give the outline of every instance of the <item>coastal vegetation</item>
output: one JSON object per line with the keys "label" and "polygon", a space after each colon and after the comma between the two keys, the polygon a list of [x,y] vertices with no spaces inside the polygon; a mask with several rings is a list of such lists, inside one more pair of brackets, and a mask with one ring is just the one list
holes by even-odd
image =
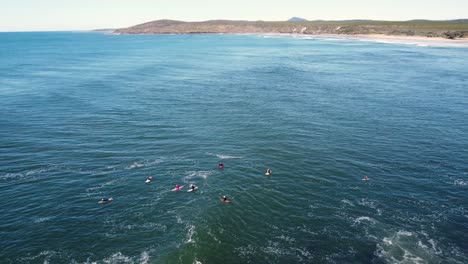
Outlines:
{"label": "coastal vegetation", "polygon": [[189,34],[212,33],[254,33],[277,34],[305,34],[312,35],[335,34],[351,35],[374,34],[379,34],[401,36],[419,36],[448,38],[446,39],[468,38],[468,20],[433,21],[425,20],[397,21],[350,20],[344,21],[247,21],[225,20],[214,20],[199,22],[188,22],[172,20],[157,20],[125,28],[118,29],[113,32],[119,34]]}

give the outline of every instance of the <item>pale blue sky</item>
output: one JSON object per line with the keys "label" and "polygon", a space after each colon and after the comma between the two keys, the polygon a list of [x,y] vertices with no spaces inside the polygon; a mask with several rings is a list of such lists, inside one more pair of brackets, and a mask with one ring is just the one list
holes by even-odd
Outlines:
{"label": "pale blue sky", "polygon": [[427,19],[442,20],[449,19],[468,18],[468,0],[320,0],[287,0],[282,1],[270,0],[171,0],[164,1],[159,0],[0,0],[0,31],[70,30],[86,30],[100,28],[114,28],[130,26],[140,23],[164,18],[188,21],[201,21],[215,19],[264,20],[285,20],[293,16],[297,16],[312,20],[318,19],[331,20],[358,19],[393,20]]}

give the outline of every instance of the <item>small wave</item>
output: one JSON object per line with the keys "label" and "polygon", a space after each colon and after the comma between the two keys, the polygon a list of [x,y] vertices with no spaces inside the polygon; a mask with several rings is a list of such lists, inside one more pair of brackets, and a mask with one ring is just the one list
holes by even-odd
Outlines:
{"label": "small wave", "polygon": [[397,232],[397,236],[399,237],[400,236],[413,236],[413,233],[412,232],[404,231],[401,230]]}
{"label": "small wave", "polygon": [[248,246],[244,246],[240,247],[234,249],[234,251],[238,252],[239,256],[245,257],[250,255],[254,255],[256,254],[256,250],[253,245],[249,244]]}
{"label": "small wave", "polygon": [[289,243],[291,243],[295,242],[295,238],[287,236],[282,235],[275,238],[278,238],[285,241]]}
{"label": "small wave", "polygon": [[0,174],[0,179],[7,180],[19,180],[29,178],[31,178],[37,175],[47,172],[51,170],[51,167],[42,167],[40,168],[31,170],[23,172],[13,173],[8,173],[1,175]]}
{"label": "small wave", "polygon": [[28,257],[24,257],[20,259],[27,262],[37,262],[38,259],[42,259],[43,261],[43,263],[49,263],[50,259],[53,257],[60,257],[61,255],[61,253],[56,251],[55,251],[46,250],[42,251],[38,254],[34,256]]}
{"label": "small wave", "polygon": [[147,251],[143,251],[140,255],[139,263],[141,264],[145,264],[149,263],[150,257],[149,253]]}
{"label": "small wave", "polygon": [[443,252],[437,246],[436,242],[432,239],[427,237],[427,234],[423,233],[423,237],[419,236],[415,233],[403,230],[399,230],[391,236],[382,238],[382,243],[377,243],[377,249],[373,254],[387,262],[392,263],[425,263],[432,262],[437,263],[439,262],[438,255]]}
{"label": "small wave", "polygon": [[183,221],[180,215],[177,214],[176,216],[176,220],[178,224],[182,224],[183,222]]}
{"label": "small wave", "polygon": [[241,159],[244,157],[240,156],[235,156],[220,154],[208,153],[210,152],[206,153],[209,155],[218,157],[220,159]]}
{"label": "small wave", "polygon": [[157,229],[163,231],[164,233],[167,229],[167,226],[159,223],[147,223],[143,224],[139,224],[123,225],[122,224],[121,229],[133,230],[136,229],[148,229],[153,230],[153,231]]}
{"label": "small wave", "polygon": [[35,224],[36,223],[42,223],[50,220],[54,218],[56,218],[52,216],[50,217],[40,217],[33,220]]}
{"label": "small wave", "polygon": [[283,248],[279,247],[279,243],[274,243],[270,241],[270,245],[266,247],[262,247],[261,250],[262,251],[267,254],[279,256],[280,255],[287,255],[290,253],[288,249]]}
{"label": "small wave", "polygon": [[344,199],[340,201],[351,206],[355,206],[353,205],[355,204],[350,201],[346,199]]}
{"label": "small wave", "polygon": [[466,186],[468,185],[468,181],[460,180],[462,179],[458,179],[454,181],[454,185],[462,186]]}
{"label": "small wave", "polygon": [[374,209],[376,209],[376,206],[374,201],[370,201],[366,199],[361,199],[358,203],[359,205],[367,207]]}
{"label": "small wave", "polygon": [[189,174],[183,178],[186,180],[188,180],[195,177],[199,177],[205,179],[206,179],[214,173],[210,171],[188,171],[185,173]]}
{"label": "small wave", "polygon": [[87,188],[86,191],[87,194],[86,195],[87,197],[91,197],[97,195],[99,190],[103,188],[108,185],[111,185],[117,182],[117,179],[115,179],[104,183],[97,186]]}
{"label": "small wave", "polygon": [[193,240],[193,236],[195,232],[195,226],[190,224],[186,226],[188,227],[187,235],[187,240],[184,242],[189,243],[195,243],[194,238]]}
{"label": "small wave", "polygon": [[366,216],[362,216],[357,218],[354,220],[354,223],[355,225],[360,224],[363,222],[368,222],[373,225],[376,224],[376,220],[372,218]]}
{"label": "small wave", "polygon": [[130,165],[126,167],[125,168],[125,169],[130,170],[132,169],[146,167],[159,164],[162,162],[160,159],[156,159],[156,160],[137,161],[134,162]]}
{"label": "small wave", "polygon": [[134,262],[131,257],[126,256],[121,253],[122,252],[118,252],[113,254],[109,257],[102,260],[104,261],[102,262],[111,264],[116,263],[134,263]]}
{"label": "small wave", "polygon": [[221,159],[240,159],[244,157],[241,156],[233,156],[227,155],[217,154],[216,156]]}

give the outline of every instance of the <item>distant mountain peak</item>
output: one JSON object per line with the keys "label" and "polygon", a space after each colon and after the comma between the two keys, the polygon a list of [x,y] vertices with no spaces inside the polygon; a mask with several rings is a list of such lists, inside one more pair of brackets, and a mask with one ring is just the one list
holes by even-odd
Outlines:
{"label": "distant mountain peak", "polygon": [[308,21],[308,20],[303,18],[297,17],[293,17],[289,19],[286,21],[293,22],[299,22]]}

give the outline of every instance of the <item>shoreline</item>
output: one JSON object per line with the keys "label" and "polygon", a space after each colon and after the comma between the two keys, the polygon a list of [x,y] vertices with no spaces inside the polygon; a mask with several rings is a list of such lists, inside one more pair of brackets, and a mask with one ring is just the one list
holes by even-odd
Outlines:
{"label": "shoreline", "polygon": [[314,39],[331,38],[343,40],[368,41],[372,42],[392,44],[398,44],[435,47],[464,47],[468,48],[468,38],[461,38],[451,39],[440,37],[412,36],[377,34],[306,34],[284,33],[263,33],[259,32],[243,33],[229,33],[225,32],[221,33],[214,32],[194,33],[135,33],[137,34],[130,33],[108,32],[100,31],[103,33],[113,35],[207,35],[211,34],[216,35],[252,35],[272,37],[289,37],[301,39]]}
{"label": "shoreline", "polygon": [[285,34],[277,34],[273,33],[271,34],[265,33],[267,34],[257,34],[264,36],[279,36],[308,39],[317,39],[330,38],[342,40],[346,40],[365,41],[381,43],[393,44],[414,45],[418,46],[439,47],[464,47],[468,48],[468,38],[464,38],[450,39],[439,37],[411,36],[392,35],[378,34],[354,34],[350,35],[342,34],[291,34],[287,33]]}

